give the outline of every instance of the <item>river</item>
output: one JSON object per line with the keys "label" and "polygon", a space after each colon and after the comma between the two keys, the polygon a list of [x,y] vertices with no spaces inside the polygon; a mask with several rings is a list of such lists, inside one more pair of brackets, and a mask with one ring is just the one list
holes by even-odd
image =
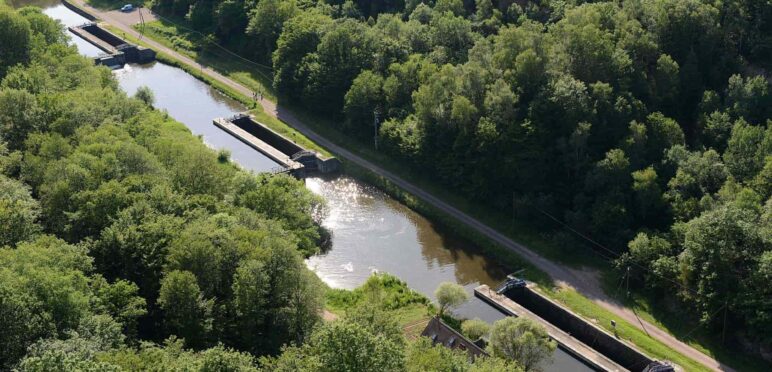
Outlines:
{"label": "river", "polygon": [[[332,246],[326,253],[309,258],[306,265],[332,288],[352,289],[360,285],[375,271],[392,273],[404,281],[412,288],[432,298],[434,291],[439,284],[446,281],[462,284],[471,295],[473,288],[481,284],[496,285],[505,278],[506,271],[501,266],[477,252],[472,244],[443,231],[428,220],[377,189],[344,175],[336,177],[310,177],[305,180],[307,188],[326,199],[329,212],[322,224],[332,232]],[[134,94],[139,86],[148,86],[155,94],[155,106],[184,124],[196,135],[200,135],[206,144],[215,149],[226,149],[231,152],[231,159],[244,168],[256,172],[266,171],[277,166],[273,161],[213,125],[212,119],[244,111],[245,107],[180,69],[157,62],[145,65],[129,65],[115,72],[121,88],[129,94]],[[32,4],[43,8],[46,14],[68,26],[86,23],[86,19],[68,9],[55,0],[15,1],[16,6]],[[468,302],[454,312],[458,315],[469,318],[478,317],[489,322],[502,318],[503,314],[472,296]],[[549,372],[566,371],[592,371],[587,366],[559,348],[551,364],[544,369]],[[72,41],[83,55],[94,57],[99,54],[101,50],[71,34]]]}

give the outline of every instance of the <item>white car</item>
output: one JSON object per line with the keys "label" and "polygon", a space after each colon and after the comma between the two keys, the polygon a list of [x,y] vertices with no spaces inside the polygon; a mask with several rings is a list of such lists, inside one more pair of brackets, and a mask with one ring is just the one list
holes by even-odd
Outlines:
{"label": "white car", "polygon": [[125,12],[129,12],[133,10],[134,8],[132,4],[127,4],[120,8],[120,11]]}

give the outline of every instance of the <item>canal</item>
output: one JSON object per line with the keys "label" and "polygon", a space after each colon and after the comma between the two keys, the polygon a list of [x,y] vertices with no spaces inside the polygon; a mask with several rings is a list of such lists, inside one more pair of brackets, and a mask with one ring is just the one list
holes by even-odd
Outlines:
{"label": "canal", "polygon": [[[495,286],[505,278],[506,272],[495,262],[477,253],[471,244],[443,231],[432,223],[376,188],[344,175],[332,178],[311,177],[305,180],[307,188],[326,199],[329,213],[322,224],[332,232],[332,246],[327,252],[309,258],[306,265],[332,288],[352,289],[360,285],[374,272],[387,272],[397,276],[414,289],[432,298],[434,290],[441,283],[447,281],[463,285],[471,296],[475,287],[481,284]],[[244,168],[256,172],[268,171],[278,165],[240,141],[212,125],[212,119],[247,110],[242,104],[229,98],[180,69],[157,62],[145,65],[128,65],[114,72],[120,85],[127,94],[133,95],[140,86],[148,86],[155,94],[155,106],[184,124],[210,147],[230,151],[232,160]],[[56,0],[10,1],[15,6],[34,5],[44,9],[44,13],[68,26],[86,23],[86,19],[68,9]],[[468,302],[456,311],[457,315],[469,318],[478,317],[489,322],[502,318],[503,314],[473,296]],[[546,372],[593,370],[559,348]],[[71,35],[72,42],[82,54],[91,57],[99,55],[101,51],[86,41]]]}

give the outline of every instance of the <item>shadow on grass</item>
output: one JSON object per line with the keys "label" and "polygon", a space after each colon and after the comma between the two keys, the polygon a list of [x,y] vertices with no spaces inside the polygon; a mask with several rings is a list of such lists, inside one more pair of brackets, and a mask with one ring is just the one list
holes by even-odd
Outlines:
{"label": "shadow on grass", "polygon": [[[271,67],[240,56],[232,50],[236,48],[220,45],[209,45],[203,48],[202,45],[208,45],[203,34],[207,33],[193,30],[187,21],[178,17],[164,16],[158,20],[147,23],[144,30],[146,34],[155,40],[194,60],[201,65],[210,66],[222,74],[227,76],[269,99],[276,99],[272,86],[273,80],[273,73]],[[238,44],[238,40],[231,42]],[[97,0],[101,1],[112,1],[110,0]]]}
{"label": "shadow on grass", "polygon": [[605,292],[616,301],[632,310],[644,321],[657,324],[679,340],[690,345],[739,371],[763,371],[768,370],[770,365],[756,355],[748,354],[737,348],[737,343],[730,340],[728,329],[726,342],[722,342],[720,332],[716,334],[701,327],[696,316],[685,311],[685,305],[677,304],[678,299],[674,297],[668,298],[663,298],[650,292],[632,289],[628,292],[626,280],[622,274],[614,271],[608,271],[603,276],[602,280]]}
{"label": "shadow on grass", "polygon": [[[198,54],[196,61],[205,65],[212,66],[219,72],[232,77],[239,82],[254,90],[261,90],[266,95],[274,96],[274,92],[272,87],[273,79],[272,71],[268,68],[262,66],[258,66],[251,62],[245,61],[233,56],[218,48],[209,48]],[[242,74],[245,75],[246,79],[238,76]],[[256,87],[255,81],[260,84]]]}

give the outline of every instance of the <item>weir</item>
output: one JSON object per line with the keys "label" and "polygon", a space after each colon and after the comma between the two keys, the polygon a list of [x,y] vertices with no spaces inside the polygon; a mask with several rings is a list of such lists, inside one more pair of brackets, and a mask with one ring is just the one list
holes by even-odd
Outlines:
{"label": "weir", "polygon": [[531,284],[526,286],[502,288],[501,294],[485,285],[481,285],[475,289],[475,295],[495,307],[511,316],[526,317],[540,324],[546,328],[550,337],[562,347],[594,367],[606,371],[674,371],[670,365],[654,360],[638,350],[632,345],[608,333],[599,327],[588,322],[564,307],[534,291]]}
{"label": "weir", "polygon": [[112,33],[102,28],[94,22],[90,22],[82,25],[67,27],[71,32],[92,44],[106,53],[106,55],[96,57],[94,62],[98,65],[115,66],[122,66],[128,63],[137,63],[142,64],[154,61],[156,54],[154,50],[134,45],[129,43]]}
{"label": "weir", "polygon": [[239,114],[229,118],[215,118],[213,124],[277,162],[281,167],[275,170],[274,173],[288,173],[296,177],[303,178],[308,172],[330,173],[338,171],[340,167],[340,161],[333,157],[325,157],[315,152],[304,148],[288,138],[272,130],[249,115],[245,114]]}

